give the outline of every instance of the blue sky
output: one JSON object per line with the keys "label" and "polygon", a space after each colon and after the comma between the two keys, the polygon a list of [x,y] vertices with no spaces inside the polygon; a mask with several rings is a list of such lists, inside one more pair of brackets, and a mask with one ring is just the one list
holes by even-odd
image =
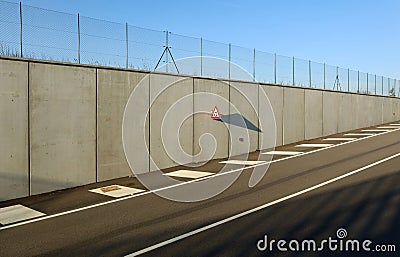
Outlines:
{"label": "blue sky", "polygon": [[81,1],[75,0],[65,1],[43,0],[24,0],[22,4],[70,13],[79,13],[85,16],[123,23],[127,22],[132,25],[159,30],[168,30],[178,34],[204,38],[210,40],[237,45],[258,50],[322,62],[343,67],[400,79],[400,71],[399,67],[400,57],[399,45],[400,39],[400,1],[395,0],[365,1],[333,0],[307,0],[245,1],[241,0],[165,1],[154,0],[150,1],[119,1],[89,0]]}

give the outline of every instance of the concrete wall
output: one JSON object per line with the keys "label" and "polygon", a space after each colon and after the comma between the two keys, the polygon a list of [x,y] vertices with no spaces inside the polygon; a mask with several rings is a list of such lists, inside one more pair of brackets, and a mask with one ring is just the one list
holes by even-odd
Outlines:
{"label": "concrete wall", "polygon": [[30,118],[30,132],[31,138],[30,151],[31,193],[35,194],[96,182],[95,172],[96,168],[96,69],[92,68],[74,67],[37,63],[29,63]]}
{"label": "concrete wall", "polygon": [[28,147],[28,63],[24,62],[3,60],[0,59],[0,201],[12,198],[25,196],[29,195]]}
{"label": "concrete wall", "polygon": [[[146,113],[151,103],[150,113],[143,126],[132,126],[132,133],[144,136],[147,146],[138,146],[133,155],[136,165],[135,172],[144,173],[160,168],[166,168],[189,162],[200,162],[213,158],[221,158],[246,152],[260,148],[260,133],[251,129],[247,140],[247,129],[210,118],[212,108],[216,105],[226,122],[239,113],[258,128],[258,117],[262,120],[268,117],[259,94],[266,92],[273,108],[276,124],[276,145],[288,144],[303,140],[393,121],[400,120],[400,99],[396,98],[363,95],[261,84],[250,82],[225,82],[206,78],[188,77],[123,70],[35,61],[0,59],[0,201],[65,188],[132,175],[126,160],[122,144],[122,120],[128,98],[139,85],[145,85],[140,98],[135,104],[138,113]],[[228,128],[240,135],[230,138]],[[173,112],[168,118],[164,119],[170,107]],[[255,103],[256,108],[252,108],[249,102]],[[163,137],[161,132],[171,136]],[[150,163],[149,153],[154,162]],[[179,147],[174,146],[176,142],[180,143]]]}

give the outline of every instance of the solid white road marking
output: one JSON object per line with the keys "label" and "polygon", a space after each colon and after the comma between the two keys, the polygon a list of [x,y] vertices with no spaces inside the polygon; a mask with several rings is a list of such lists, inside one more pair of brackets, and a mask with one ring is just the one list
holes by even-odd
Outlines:
{"label": "solid white road marking", "polygon": [[232,216],[211,224],[189,232],[181,235],[159,243],[154,245],[140,250],[125,256],[127,257],[131,257],[140,255],[162,247],[181,240],[192,236],[224,224],[229,222],[243,217],[279,203],[298,196],[309,192],[327,185],[353,175],[370,168],[400,156],[400,152],[396,154],[381,160],[355,170],[313,186],[281,198],[257,207],[243,212]]}
{"label": "solid white road marking", "polygon": [[167,176],[186,178],[200,178],[208,176],[215,174],[215,173],[200,171],[182,170],[179,170],[163,174]]}
{"label": "solid white road marking", "polygon": [[[36,222],[70,214],[98,207],[103,206],[138,197],[160,191],[165,190],[179,186],[197,182],[204,178],[200,178],[185,182],[175,185],[166,187],[151,191],[147,191],[133,195],[120,198],[87,206],[63,212],[51,215],[49,215],[18,223],[0,227],[0,231]],[[249,169],[252,169],[257,166],[261,166],[266,164],[279,162],[318,152],[337,147],[375,137],[394,132],[395,131],[400,131],[400,127],[399,129],[386,132],[378,134],[372,134],[367,137],[363,137],[353,141],[349,141],[333,145],[325,148],[321,148],[303,153],[298,155],[290,156],[257,165],[245,167],[227,172],[221,173],[217,173],[209,177],[213,177],[220,176],[232,173]]]}
{"label": "solid white road marking", "polygon": [[43,213],[35,210],[19,204],[18,205],[8,206],[9,207],[0,208],[0,224],[5,225],[21,221],[38,217],[46,215]]}
{"label": "solid white road marking", "polygon": [[273,155],[288,155],[288,156],[301,154],[305,152],[289,151],[271,151],[269,152],[264,152],[260,154]]}
{"label": "solid white road marking", "polygon": [[222,164],[226,164],[243,165],[257,165],[266,163],[266,161],[250,161],[234,160],[227,160],[229,161],[224,161],[218,162]]}
{"label": "solid white road marking", "polygon": [[308,147],[312,148],[327,147],[334,145],[332,144],[302,144],[294,146],[297,147]]}
{"label": "solid white road marking", "polygon": [[89,192],[96,193],[112,197],[117,198],[135,194],[140,193],[145,191],[146,190],[134,188],[117,185],[113,185],[110,187],[115,186],[119,188],[119,189],[106,192],[105,192],[101,189],[105,187],[95,188],[97,189],[88,190]]}
{"label": "solid white road marking", "polygon": [[350,141],[358,139],[356,138],[325,138],[327,139],[323,139],[323,141]]}

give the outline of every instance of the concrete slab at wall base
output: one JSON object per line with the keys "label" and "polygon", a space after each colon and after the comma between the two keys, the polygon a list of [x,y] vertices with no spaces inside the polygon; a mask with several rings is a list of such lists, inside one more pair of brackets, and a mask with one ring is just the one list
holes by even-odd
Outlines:
{"label": "concrete slab at wall base", "polygon": [[37,63],[29,63],[30,109],[30,127],[31,143],[30,147],[31,157],[31,194],[37,194],[96,182],[96,69],[79,67],[65,66]]}
{"label": "concrete slab at wall base", "polygon": [[14,198],[27,196],[29,194],[28,145],[28,63],[24,62],[4,60],[0,60],[0,201],[6,200]]}

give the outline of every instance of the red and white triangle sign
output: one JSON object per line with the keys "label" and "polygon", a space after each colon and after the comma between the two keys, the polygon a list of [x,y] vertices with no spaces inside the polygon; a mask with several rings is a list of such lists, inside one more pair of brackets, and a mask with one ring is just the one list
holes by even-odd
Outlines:
{"label": "red and white triangle sign", "polygon": [[221,117],[217,106],[215,106],[212,113],[211,118],[214,119],[221,119]]}

